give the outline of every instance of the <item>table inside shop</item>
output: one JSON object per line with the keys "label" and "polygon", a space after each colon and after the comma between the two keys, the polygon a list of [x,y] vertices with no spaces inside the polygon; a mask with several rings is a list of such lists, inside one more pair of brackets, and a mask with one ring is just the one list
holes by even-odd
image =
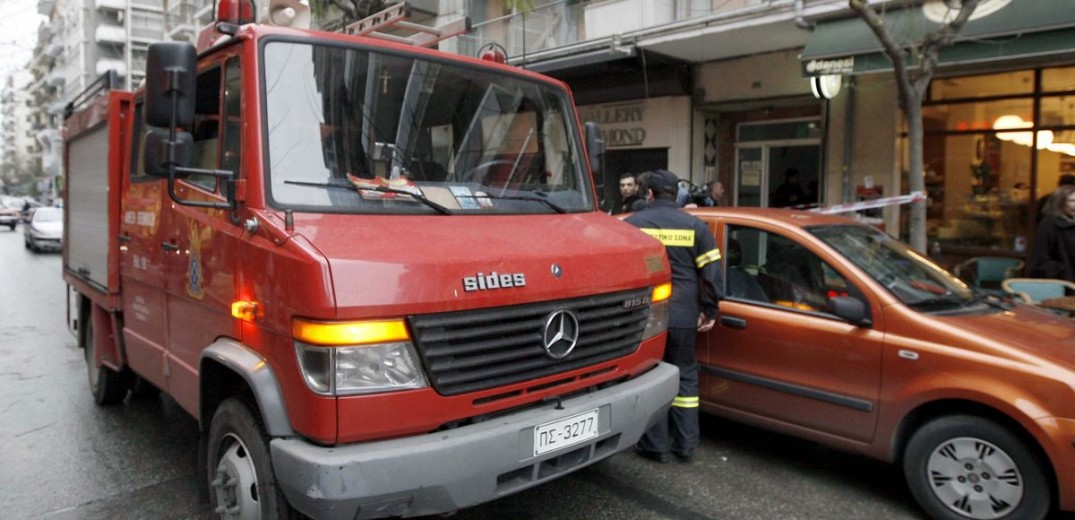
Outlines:
{"label": "table inside shop", "polygon": [[1049,309],[1064,312],[1070,317],[1075,316],[1075,296],[1066,296],[1064,297],[1048,298],[1039,302],[1039,306]]}

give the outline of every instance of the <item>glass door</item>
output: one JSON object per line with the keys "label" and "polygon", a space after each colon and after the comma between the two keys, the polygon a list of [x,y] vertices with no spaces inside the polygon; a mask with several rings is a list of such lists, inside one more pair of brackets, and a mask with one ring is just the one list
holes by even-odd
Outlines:
{"label": "glass door", "polygon": [[791,207],[804,209],[820,203],[821,165],[821,149],[820,128],[817,119],[801,119],[797,120],[742,123],[737,128],[736,180],[734,197],[736,206],[757,207]]}

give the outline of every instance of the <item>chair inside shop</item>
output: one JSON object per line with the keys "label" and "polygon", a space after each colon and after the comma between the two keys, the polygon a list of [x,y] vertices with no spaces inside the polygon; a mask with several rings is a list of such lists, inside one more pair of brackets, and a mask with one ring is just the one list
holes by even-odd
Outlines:
{"label": "chair inside shop", "polygon": [[981,256],[971,258],[957,265],[953,270],[956,276],[974,288],[980,291],[1000,296],[1007,294],[1001,284],[1006,279],[1015,277],[1020,274],[1025,265],[1024,261],[1016,258]]}
{"label": "chair inside shop", "polygon": [[1021,278],[1008,278],[1002,282],[1002,287],[1007,293],[1028,303],[1037,304],[1047,299],[1058,298],[1075,295],[1075,283],[1059,279]]}

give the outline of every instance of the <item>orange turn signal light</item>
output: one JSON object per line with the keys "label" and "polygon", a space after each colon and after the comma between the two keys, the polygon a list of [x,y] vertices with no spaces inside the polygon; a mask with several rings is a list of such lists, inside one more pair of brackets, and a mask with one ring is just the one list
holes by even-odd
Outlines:
{"label": "orange turn signal light", "polygon": [[241,301],[236,301],[231,304],[231,314],[233,317],[247,321],[253,321],[263,315],[263,311],[260,304],[257,302],[247,301],[239,300]]}
{"label": "orange turn signal light", "polygon": [[672,293],[672,286],[671,282],[667,282],[654,287],[651,299],[652,303],[657,303],[669,299]]}
{"label": "orange turn signal light", "polygon": [[292,334],[295,339],[308,344],[329,346],[334,345],[361,345],[409,341],[409,334],[405,323],[402,319],[392,320],[361,321],[347,322],[323,322],[295,319],[292,323]]}

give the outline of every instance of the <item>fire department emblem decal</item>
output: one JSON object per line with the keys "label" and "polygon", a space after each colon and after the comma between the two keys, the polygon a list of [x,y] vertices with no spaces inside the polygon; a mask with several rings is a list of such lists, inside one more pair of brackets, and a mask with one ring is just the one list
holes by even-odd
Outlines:
{"label": "fire department emblem decal", "polygon": [[204,297],[204,268],[201,256],[201,252],[203,243],[208,241],[212,233],[212,229],[207,227],[200,229],[197,224],[192,222],[189,235],[188,268],[186,278],[186,292],[191,297],[200,300]]}
{"label": "fire department emblem decal", "polygon": [[579,323],[575,314],[571,310],[561,309],[549,314],[546,319],[543,334],[543,346],[546,355],[553,359],[562,359],[571,353],[576,346],[579,334]]}

